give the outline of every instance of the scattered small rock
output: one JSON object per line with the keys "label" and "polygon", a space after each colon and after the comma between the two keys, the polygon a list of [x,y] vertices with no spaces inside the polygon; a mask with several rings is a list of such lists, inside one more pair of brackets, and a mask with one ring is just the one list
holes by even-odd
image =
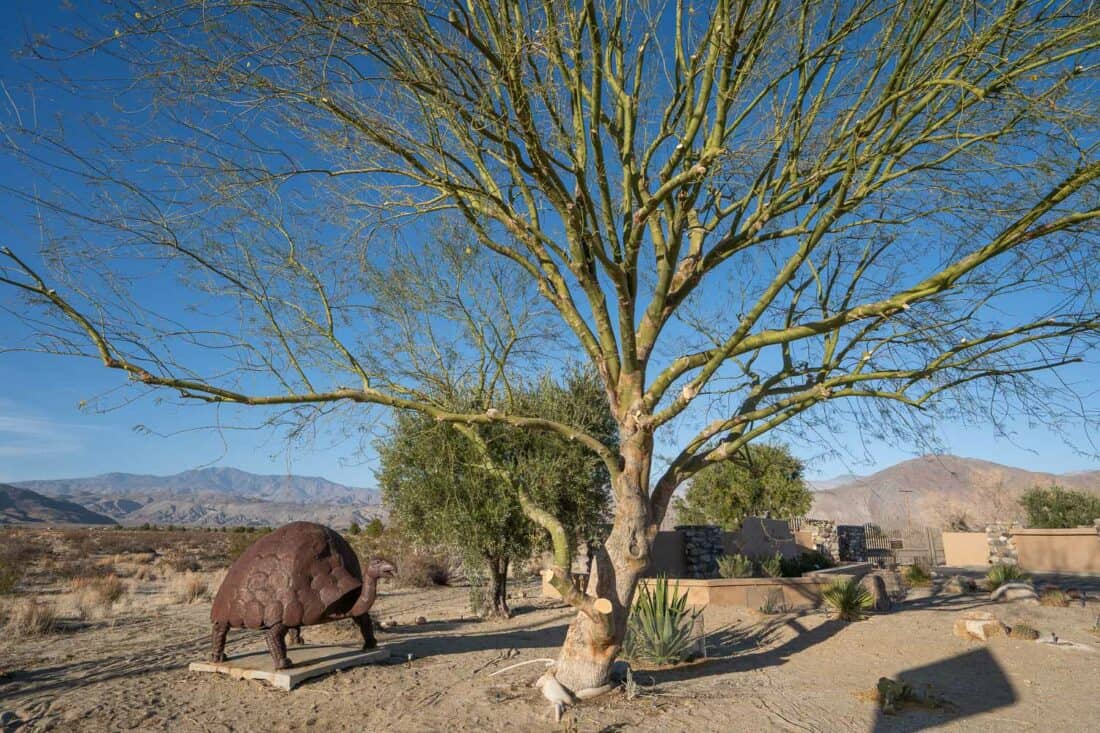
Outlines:
{"label": "scattered small rock", "polygon": [[892,714],[896,713],[900,704],[906,700],[911,694],[911,689],[907,684],[885,677],[881,677],[878,681],[876,687],[883,712],[887,714]]}
{"label": "scattered small rock", "polygon": [[1020,602],[1039,604],[1039,598],[1034,588],[1030,583],[1016,582],[1004,584],[995,589],[990,595],[990,600],[997,602],[1011,602],[1022,601]]}
{"label": "scattered small rock", "polygon": [[419,625],[423,625],[427,624],[427,620],[426,617],[422,616],[418,616],[415,620],[415,624],[419,626]]}
{"label": "scattered small rock", "polygon": [[990,613],[978,611],[971,611],[965,613],[955,620],[953,628],[954,635],[964,639],[986,641],[994,637],[1007,635],[1009,629]]}

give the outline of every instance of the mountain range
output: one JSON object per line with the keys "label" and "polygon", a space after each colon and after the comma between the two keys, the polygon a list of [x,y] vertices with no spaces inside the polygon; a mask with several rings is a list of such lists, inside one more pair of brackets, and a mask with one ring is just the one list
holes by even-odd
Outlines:
{"label": "mountain range", "polygon": [[813,482],[813,506],[808,516],[852,524],[873,523],[888,528],[901,528],[908,524],[941,527],[961,520],[976,528],[990,521],[1023,518],[1018,498],[1031,487],[1057,485],[1070,489],[1100,493],[1100,470],[1056,474],[1030,471],[987,461],[950,455],[926,455],[899,463],[868,476],[846,476],[823,482]]}
{"label": "mountain range", "polygon": [[258,475],[232,468],[211,467],[165,476],[117,473],[81,478],[16,482],[17,486],[51,498],[67,500],[125,525],[172,524],[215,527],[245,525],[263,525],[274,526],[298,519],[306,519],[340,527],[355,522],[362,523],[383,513],[377,490],[345,486],[319,477],[288,475]]}
{"label": "mountain range", "polygon": [[117,524],[112,518],[92,511],[74,502],[48,497],[33,491],[5,484],[0,484],[0,524],[24,524],[33,523],[66,524],[111,525]]}

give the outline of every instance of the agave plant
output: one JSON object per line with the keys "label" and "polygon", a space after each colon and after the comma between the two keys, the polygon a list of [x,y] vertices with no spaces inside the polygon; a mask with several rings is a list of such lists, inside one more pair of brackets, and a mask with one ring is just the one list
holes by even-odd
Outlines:
{"label": "agave plant", "polygon": [[623,646],[624,655],[632,660],[661,664],[675,664],[685,661],[689,656],[694,645],[692,633],[695,620],[703,611],[687,607],[687,593],[680,594],[678,583],[670,587],[667,577],[661,576],[651,586],[647,583],[639,586],[638,597],[629,617],[627,634]]}
{"label": "agave plant", "polygon": [[783,577],[783,558],[781,553],[777,553],[773,556],[765,559],[761,559],[759,562],[762,573],[767,577],[776,578]]}
{"label": "agave plant", "polygon": [[852,579],[835,581],[822,592],[823,601],[834,611],[836,619],[846,621],[860,620],[862,610],[870,606],[872,602],[872,597],[869,591],[857,581]]}
{"label": "agave plant", "polygon": [[1021,582],[1027,580],[1030,576],[1016,565],[1004,564],[999,563],[992,566],[987,573],[986,578],[988,589],[991,591],[995,590],[1001,586],[1013,582]]}

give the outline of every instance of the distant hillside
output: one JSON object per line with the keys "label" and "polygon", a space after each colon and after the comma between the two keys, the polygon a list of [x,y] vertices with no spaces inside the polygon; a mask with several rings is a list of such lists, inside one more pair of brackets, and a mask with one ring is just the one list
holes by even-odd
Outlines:
{"label": "distant hillside", "polygon": [[319,477],[288,475],[258,475],[232,468],[211,467],[186,471],[173,475],[163,476],[121,473],[112,473],[86,478],[28,481],[18,482],[19,486],[55,496],[73,496],[87,494],[102,496],[133,496],[152,495],[193,496],[208,494],[281,502],[316,502],[338,504],[377,504],[378,493],[370,489],[344,486]]}
{"label": "distant hillside", "polygon": [[0,483],[0,524],[73,524],[112,525],[116,522],[109,517],[92,511],[74,502],[53,498],[28,490]]}
{"label": "distant hillside", "polygon": [[154,524],[174,524],[204,526],[267,525],[274,526],[301,518],[344,527],[354,521],[362,523],[371,517],[384,515],[377,490],[344,486],[323,478],[289,475],[258,475],[231,468],[205,468],[165,476],[113,473],[85,478],[17,482],[19,486],[51,496],[74,501],[127,525]]}
{"label": "distant hillside", "polygon": [[856,477],[840,482],[818,482],[831,485],[829,489],[815,492],[810,516],[831,519],[856,524],[870,522],[889,528],[905,527],[907,519],[906,504],[908,500],[909,520],[915,525],[942,526],[951,518],[965,515],[975,527],[988,521],[1021,518],[1021,510],[1016,500],[1025,491],[1035,485],[1046,486],[1058,484],[1068,488],[1100,493],[1100,470],[1059,474],[1035,472],[981,460],[947,455],[927,455],[900,463],[866,477]]}

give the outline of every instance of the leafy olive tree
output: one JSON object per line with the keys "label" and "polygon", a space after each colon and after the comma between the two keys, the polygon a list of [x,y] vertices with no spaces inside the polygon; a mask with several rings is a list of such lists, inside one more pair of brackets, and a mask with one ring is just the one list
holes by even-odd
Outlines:
{"label": "leafy olive tree", "polygon": [[[16,87],[0,139],[5,160],[34,184],[6,192],[39,217],[42,247],[7,241],[0,276],[26,340],[48,351],[94,357],[141,388],[172,391],[185,401],[278,408],[294,428],[343,405],[345,418],[363,420],[364,405],[411,410],[464,430],[475,446],[484,425],[556,434],[593,451],[609,473],[615,504],[613,525],[585,592],[573,591],[563,523],[514,481],[520,506],[555,542],[554,584],[578,611],[556,663],[557,680],[572,690],[601,686],[621,645],[634,592],[670,498],[684,481],[776,430],[826,436],[839,419],[897,440],[921,435],[931,414],[997,421],[1015,415],[1090,417],[1068,370],[1061,385],[1043,374],[1088,357],[1100,325],[1096,304],[1098,188],[1096,81],[1100,20],[1096,6],[1074,0],[762,0],[709,2],[369,0],[165,0],[82,25],[70,37],[44,34],[34,49],[40,73],[80,99],[104,100],[92,116],[54,121],[47,98]],[[512,264],[556,324],[551,330],[595,367],[619,431],[615,446],[570,423],[497,406],[473,413],[439,403],[420,377],[462,355],[431,317],[377,306],[366,271],[380,266],[387,287],[402,286],[403,254],[433,255],[442,245],[423,236],[424,221],[442,218],[471,239],[468,249]],[[492,339],[496,324],[466,301],[447,305]],[[657,440],[669,447],[668,459],[654,465]]]}
{"label": "leafy olive tree", "polygon": [[708,466],[693,477],[683,497],[673,501],[679,521],[685,524],[716,524],[730,530],[737,529],[745,517],[766,515],[780,518],[803,517],[812,504],[812,497],[803,479],[803,464],[783,446],[761,444],[748,446],[725,462]]}
{"label": "leafy olive tree", "polygon": [[[507,576],[511,561],[528,557],[546,541],[545,532],[526,517],[512,482],[519,482],[530,499],[560,520],[571,546],[598,537],[599,526],[606,520],[609,501],[607,468],[591,451],[560,436],[517,431],[496,424],[472,428],[480,444],[472,445],[469,436],[418,412],[399,413],[388,436],[376,443],[381,463],[378,479],[386,503],[404,532],[426,542],[449,545],[463,552],[470,562],[485,562],[491,585],[491,614],[508,617]],[[534,412],[566,421],[613,444],[617,427],[594,375],[576,372],[560,384],[547,377],[514,391],[504,404],[512,412]]]}
{"label": "leafy olive tree", "polygon": [[1023,494],[1019,500],[1020,505],[1026,510],[1028,527],[1037,528],[1070,528],[1082,526],[1092,526],[1096,519],[1100,519],[1100,496],[1080,491],[1068,490],[1061,486],[1053,485],[1046,488],[1035,486]]}

